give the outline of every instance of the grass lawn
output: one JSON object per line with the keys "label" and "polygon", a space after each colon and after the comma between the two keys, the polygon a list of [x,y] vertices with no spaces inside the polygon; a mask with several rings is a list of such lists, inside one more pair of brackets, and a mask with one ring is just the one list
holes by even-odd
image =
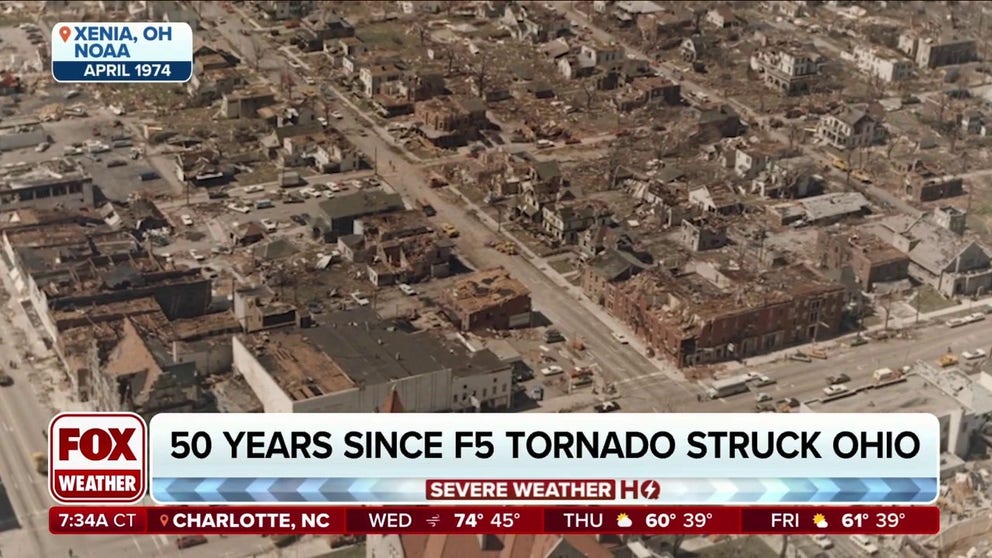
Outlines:
{"label": "grass lawn", "polygon": [[912,300],[911,305],[922,313],[925,313],[951,307],[957,305],[956,301],[945,298],[930,285],[922,285],[917,291],[916,295]]}
{"label": "grass lawn", "polygon": [[560,274],[564,275],[575,271],[575,268],[572,264],[569,258],[565,258],[561,259],[557,259],[549,262],[549,266]]}

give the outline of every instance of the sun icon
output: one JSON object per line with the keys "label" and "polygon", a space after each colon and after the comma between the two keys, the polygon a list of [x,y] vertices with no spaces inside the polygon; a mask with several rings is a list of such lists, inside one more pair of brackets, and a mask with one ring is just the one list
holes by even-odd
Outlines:
{"label": "sun icon", "polygon": [[617,517],[617,523],[618,527],[626,528],[632,526],[632,521],[626,513],[620,513]]}
{"label": "sun icon", "polygon": [[824,521],[825,521],[825,517],[822,513],[818,513],[814,515],[813,519],[813,523],[816,524],[820,523]]}

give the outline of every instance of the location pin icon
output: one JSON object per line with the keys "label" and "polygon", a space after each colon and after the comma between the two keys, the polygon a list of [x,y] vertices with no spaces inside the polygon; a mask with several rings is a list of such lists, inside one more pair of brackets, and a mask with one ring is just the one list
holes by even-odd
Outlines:
{"label": "location pin icon", "polygon": [[168,524],[169,520],[169,516],[165,514],[164,514],[159,517],[162,526],[164,527]]}
{"label": "location pin icon", "polygon": [[64,26],[59,29],[59,34],[65,43],[67,41],[71,33],[71,29],[66,26]]}

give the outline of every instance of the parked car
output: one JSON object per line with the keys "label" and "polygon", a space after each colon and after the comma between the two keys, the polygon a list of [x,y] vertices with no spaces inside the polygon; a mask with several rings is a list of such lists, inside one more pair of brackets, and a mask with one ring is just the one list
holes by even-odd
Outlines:
{"label": "parked car", "polygon": [[540,370],[540,371],[543,376],[552,376],[564,373],[564,370],[561,366],[557,365],[551,365]]}
{"label": "parked car", "polygon": [[616,332],[612,332],[611,335],[615,340],[621,344],[625,345],[629,342],[627,338],[621,333]]}
{"label": "parked car", "polygon": [[276,232],[278,228],[278,223],[272,219],[264,218],[260,220],[260,224],[265,228],[266,232]]}
{"label": "parked car", "polygon": [[369,299],[366,296],[360,292],[357,291],[350,294],[351,298],[360,306],[368,306],[370,303]]}
{"label": "parked car", "polygon": [[762,373],[754,384],[755,387],[763,387],[776,384],[778,382],[775,379],[763,374]]}
{"label": "parked car", "polygon": [[195,249],[191,249],[189,252],[191,259],[192,257],[196,262],[203,261],[206,259],[204,255],[200,253]]}
{"label": "parked car", "polygon": [[290,220],[295,223],[299,225],[307,225],[307,214],[294,214],[290,216]]}
{"label": "parked car", "polygon": [[988,355],[985,350],[979,348],[977,349],[970,350],[962,353],[962,357],[966,360],[973,360],[983,358]]}
{"label": "parked car", "polygon": [[188,226],[193,226],[194,223],[192,217],[188,214],[182,214],[180,218],[183,225]]}
{"label": "parked car", "polygon": [[769,394],[764,392],[760,392],[755,395],[756,402],[760,403],[770,401],[772,400],[772,396]]}
{"label": "parked car", "polygon": [[554,343],[561,342],[565,340],[564,336],[556,329],[547,329],[544,334],[544,341],[547,343]]}
{"label": "parked car", "polygon": [[460,233],[457,228],[449,223],[442,223],[440,226],[443,232],[450,238],[454,238],[459,237]]}
{"label": "parked car", "polygon": [[244,187],[244,193],[249,194],[256,193],[264,191],[264,187],[260,185],[252,185]]}
{"label": "parked car", "polygon": [[823,389],[823,393],[828,396],[837,395],[848,391],[848,387],[843,384],[835,384],[827,387]]}
{"label": "parked car", "polygon": [[233,203],[227,204],[227,208],[233,211],[242,213],[247,214],[251,212],[251,207],[240,203]]}
{"label": "parked car", "polygon": [[408,296],[414,296],[418,293],[414,288],[409,285],[401,282],[398,286],[399,290]]}
{"label": "parked car", "polygon": [[608,401],[601,403],[594,406],[594,410],[599,413],[603,413],[612,412],[620,409],[619,404],[614,401]]}
{"label": "parked car", "polygon": [[4,372],[0,372],[0,387],[8,387],[14,384],[14,381],[12,377]]}

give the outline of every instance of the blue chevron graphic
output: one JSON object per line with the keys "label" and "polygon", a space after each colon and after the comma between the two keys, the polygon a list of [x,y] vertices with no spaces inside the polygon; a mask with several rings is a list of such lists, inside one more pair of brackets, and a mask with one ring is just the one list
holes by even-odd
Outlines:
{"label": "blue chevron graphic", "polygon": [[[710,479],[690,478],[686,479],[662,479],[662,503],[680,504],[753,503],[769,504],[780,503],[927,503],[936,499],[939,484],[936,478],[731,478]],[[160,503],[287,502],[341,503],[425,503],[425,479],[331,478],[153,478],[151,484],[151,494]]]}

